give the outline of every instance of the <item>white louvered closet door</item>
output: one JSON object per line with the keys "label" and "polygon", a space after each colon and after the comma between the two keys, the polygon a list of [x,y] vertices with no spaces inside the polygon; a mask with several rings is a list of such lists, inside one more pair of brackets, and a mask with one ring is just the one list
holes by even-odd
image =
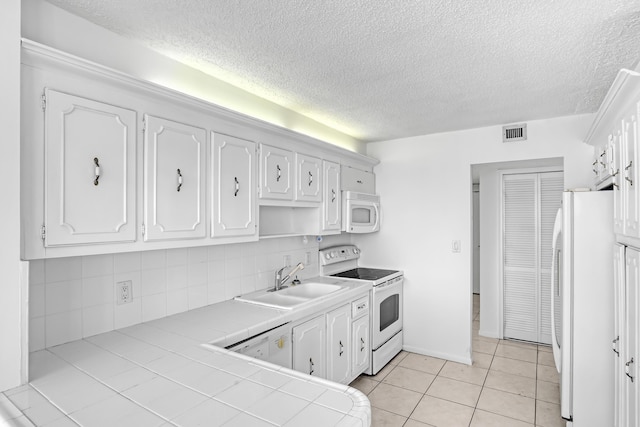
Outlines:
{"label": "white louvered closet door", "polygon": [[550,296],[552,232],[556,213],[560,205],[563,188],[563,172],[546,172],[538,173],[503,175],[503,307],[504,337],[543,343],[551,343]]}

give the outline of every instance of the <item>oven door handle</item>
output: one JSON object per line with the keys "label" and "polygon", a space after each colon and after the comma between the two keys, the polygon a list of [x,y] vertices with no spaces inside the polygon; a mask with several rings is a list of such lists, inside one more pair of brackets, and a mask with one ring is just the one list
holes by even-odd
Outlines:
{"label": "oven door handle", "polygon": [[401,276],[398,278],[391,279],[381,284],[374,287],[374,289],[383,289],[396,285],[401,285],[403,281],[403,277]]}

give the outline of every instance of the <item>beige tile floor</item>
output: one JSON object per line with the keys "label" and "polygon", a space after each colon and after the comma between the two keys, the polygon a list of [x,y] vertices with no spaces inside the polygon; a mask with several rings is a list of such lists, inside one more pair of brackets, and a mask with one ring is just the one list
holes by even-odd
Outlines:
{"label": "beige tile floor", "polygon": [[566,425],[560,417],[558,375],[555,369],[550,347],[526,343],[488,338],[479,336],[479,299],[477,294],[474,299],[473,344],[473,365],[471,366],[403,351],[375,376],[361,375],[351,385],[368,395],[372,408],[372,427],[417,427],[421,426],[452,427],[554,427]]}

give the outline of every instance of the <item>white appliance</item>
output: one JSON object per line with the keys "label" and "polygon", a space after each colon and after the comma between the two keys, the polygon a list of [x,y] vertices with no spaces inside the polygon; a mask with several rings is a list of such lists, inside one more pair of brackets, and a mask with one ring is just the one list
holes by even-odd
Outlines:
{"label": "white appliance", "polygon": [[402,350],[403,338],[402,332],[403,324],[403,271],[368,268],[358,266],[358,260],[360,256],[360,251],[355,245],[342,245],[323,249],[319,251],[320,263],[320,273],[325,276],[338,277],[345,280],[370,282],[373,287],[371,309],[371,333],[372,351],[369,368],[365,373],[375,375],[396,355]]}
{"label": "white appliance", "polygon": [[611,338],[613,334],[613,267],[611,249],[614,242],[613,225],[613,203],[611,191],[588,192],[574,192],[568,191],[563,193],[562,204],[556,218],[553,236],[552,278],[551,283],[552,336],[553,356],[560,376],[561,416],[567,420],[567,426],[584,427],[613,425],[613,376],[611,372]]}
{"label": "white appliance", "polygon": [[378,231],[380,227],[380,199],[378,195],[348,191],[343,191],[342,196],[343,215],[342,218],[342,231],[353,233],[368,233]]}
{"label": "white appliance", "polygon": [[247,339],[227,347],[229,350],[291,369],[292,367],[292,347],[291,338],[292,328],[289,322]]}

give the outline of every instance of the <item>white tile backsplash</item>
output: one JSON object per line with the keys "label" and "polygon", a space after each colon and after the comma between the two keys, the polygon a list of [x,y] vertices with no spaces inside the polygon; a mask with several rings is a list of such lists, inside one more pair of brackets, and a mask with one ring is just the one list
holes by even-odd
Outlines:
{"label": "white tile backsplash", "polygon": [[141,270],[141,252],[132,252],[134,253],[114,254],[114,273],[123,273]]}
{"label": "white tile backsplash", "polygon": [[160,294],[166,295],[167,287],[166,285],[167,281],[167,273],[166,269],[150,269],[141,271],[141,286],[140,295],[144,297],[145,296]]}
{"label": "white tile backsplash", "polygon": [[70,258],[51,259],[45,260],[45,279],[47,283],[56,282],[67,280],[80,279],[82,278],[82,257],[68,257]]}
{"label": "white tile backsplash", "polygon": [[85,337],[94,335],[110,331],[114,329],[114,304],[111,300],[109,303],[83,308],[82,313],[82,336]]}
{"label": "white tile backsplash", "polygon": [[93,256],[89,256],[81,257],[82,261],[82,277],[85,278],[100,276],[112,275],[114,271],[113,264],[114,264],[113,255],[97,255]]}
{"label": "white tile backsplash", "polygon": [[[203,247],[30,261],[30,316],[30,351],[37,350],[120,328],[160,318],[229,299],[241,294],[273,286],[274,271],[284,266],[284,255],[290,256],[292,266],[305,260],[306,253],[310,251],[312,262],[297,275],[301,279],[317,276],[318,243],[311,237],[306,244],[300,236],[247,243]],[[132,280],[133,303],[116,306],[115,283],[126,280]]]}
{"label": "white tile backsplash", "polygon": [[82,306],[82,280],[78,279],[76,280],[64,281],[45,284],[45,314],[48,315],[66,312],[73,310],[80,309]]}
{"label": "white tile backsplash", "polygon": [[82,310],[79,309],[45,316],[45,346],[49,347],[68,342],[80,339],[82,338]]}
{"label": "white tile backsplash", "polygon": [[82,306],[87,307],[106,304],[114,302],[114,292],[113,288],[114,284],[114,275],[107,275],[109,276],[104,276],[85,278],[82,281]]}

